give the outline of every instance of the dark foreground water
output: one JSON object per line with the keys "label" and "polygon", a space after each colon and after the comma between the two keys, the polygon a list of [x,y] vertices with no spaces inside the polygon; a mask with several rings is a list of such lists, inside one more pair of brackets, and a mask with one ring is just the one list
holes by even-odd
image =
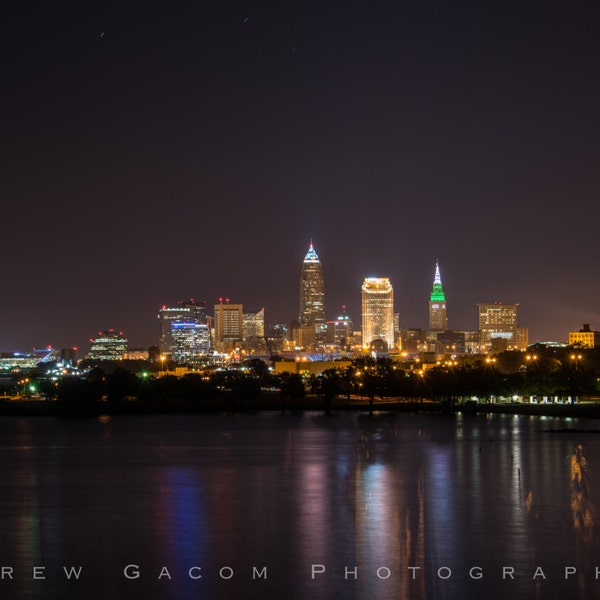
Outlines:
{"label": "dark foreground water", "polygon": [[599,510],[600,434],[592,432],[547,432],[551,429],[575,428],[580,430],[600,428],[600,422],[505,415],[460,417],[427,415],[346,413],[327,417],[317,413],[262,415],[139,416],[81,420],[2,418],[0,422],[0,598],[200,598],[383,599],[424,598],[600,598]]}

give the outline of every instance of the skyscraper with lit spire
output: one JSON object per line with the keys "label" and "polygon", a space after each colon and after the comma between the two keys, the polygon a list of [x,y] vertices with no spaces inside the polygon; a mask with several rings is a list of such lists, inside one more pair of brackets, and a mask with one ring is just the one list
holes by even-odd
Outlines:
{"label": "skyscraper with lit spire", "polygon": [[429,307],[429,331],[446,331],[448,328],[445,295],[443,291],[438,261],[436,261],[435,273],[432,291],[430,296]]}
{"label": "skyscraper with lit spire", "polygon": [[302,326],[308,326],[315,325],[318,333],[325,327],[324,294],[324,281],[321,263],[311,241],[308,251],[305,256],[301,270],[300,285],[299,312],[299,321]]}

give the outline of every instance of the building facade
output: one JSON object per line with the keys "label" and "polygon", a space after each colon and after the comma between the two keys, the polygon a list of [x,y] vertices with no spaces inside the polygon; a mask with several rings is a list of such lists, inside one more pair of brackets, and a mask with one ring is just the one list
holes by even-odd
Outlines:
{"label": "building facade", "polygon": [[517,321],[517,314],[518,304],[508,304],[499,302],[478,304],[479,316],[480,352],[484,354],[506,350],[519,349],[519,343],[522,344],[523,332],[518,332]]}
{"label": "building facade", "polygon": [[124,338],[122,332],[118,332],[113,329],[109,329],[98,333],[98,337],[90,339],[91,345],[90,350],[86,358],[94,360],[123,360],[127,350],[128,344],[128,340]]}
{"label": "building facade", "polygon": [[410,328],[406,329],[401,329],[400,334],[400,343],[402,352],[408,355],[412,355],[428,351],[427,331],[419,328]]}
{"label": "building facade", "polygon": [[265,310],[263,306],[261,309],[248,312],[243,312],[243,339],[247,340],[251,338],[264,338],[265,334]]}
{"label": "building facade", "polygon": [[311,241],[308,251],[305,256],[301,269],[299,303],[299,314],[298,321],[303,326],[314,326],[318,334],[325,329],[324,288],[324,282],[322,266],[318,256]]}
{"label": "building facade", "polygon": [[[175,360],[173,356],[175,346],[180,346],[182,342],[181,338],[183,330],[190,330],[191,325],[207,325],[207,320],[206,307],[204,302],[198,303],[193,299],[186,301],[180,301],[177,306],[173,307],[163,306],[160,310],[158,315],[161,325],[161,333],[160,346],[162,354],[170,356]],[[210,338],[209,340],[209,346],[206,350],[206,354],[210,348]],[[181,324],[188,324],[190,327],[185,327]]]}
{"label": "building facade", "polygon": [[388,349],[392,349],[394,345],[394,310],[393,289],[389,278],[383,278],[367,277],[362,284],[362,339],[363,347],[368,347],[378,340],[385,342]]}
{"label": "building facade", "polygon": [[209,354],[211,345],[210,340],[210,331],[207,324],[190,321],[174,321],[171,326],[171,359],[176,363],[180,364],[192,362],[196,359]]}
{"label": "building facade", "polygon": [[346,313],[346,306],[342,306],[342,313],[335,320],[327,322],[326,342],[329,344],[333,344],[341,347],[342,348],[349,348],[353,334],[353,324],[350,318]]}
{"label": "building facade", "polygon": [[429,302],[429,331],[446,331],[448,327],[446,304],[445,294],[443,290],[439,267],[437,261],[435,271],[433,286]]}
{"label": "building facade", "polygon": [[600,346],[600,332],[596,331],[592,331],[589,324],[583,324],[583,328],[576,332],[569,332],[568,341],[568,345],[576,345],[587,348],[595,348]]}
{"label": "building facade", "polygon": [[440,354],[449,355],[466,354],[465,336],[465,332],[446,330],[437,333],[436,340],[436,352]]}
{"label": "building facade", "polygon": [[222,300],[214,306],[214,338],[215,344],[221,351],[228,350],[243,339],[243,304],[231,304],[228,298],[223,302]]}

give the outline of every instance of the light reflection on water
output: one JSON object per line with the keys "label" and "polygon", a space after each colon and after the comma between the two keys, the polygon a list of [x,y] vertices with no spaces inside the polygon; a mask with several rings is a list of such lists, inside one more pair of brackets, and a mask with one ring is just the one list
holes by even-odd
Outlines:
{"label": "light reflection on water", "polygon": [[[598,490],[592,474],[600,462],[600,437],[591,433],[549,433],[548,429],[597,429],[597,422],[500,415],[466,417],[397,414],[269,415],[160,416],[115,418],[100,420],[1,419],[0,566],[13,568],[13,579],[0,580],[1,598],[124,598],[132,596],[166,598],[338,598],[459,598],[483,596],[494,598],[600,597],[595,571],[600,558],[597,525]],[[67,580],[61,568],[72,565],[83,565],[80,581]],[[122,572],[126,565],[136,565],[141,577],[129,580]],[[32,568],[45,565],[45,580],[33,580]],[[267,580],[252,576],[267,566]]]}

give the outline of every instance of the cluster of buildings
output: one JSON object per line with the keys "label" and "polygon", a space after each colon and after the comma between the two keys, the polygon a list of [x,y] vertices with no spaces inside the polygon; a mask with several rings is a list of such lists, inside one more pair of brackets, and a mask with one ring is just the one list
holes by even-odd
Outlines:
{"label": "cluster of buildings", "polygon": [[394,293],[391,281],[386,277],[368,277],[364,279],[361,290],[361,327],[359,331],[354,330],[352,321],[344,313],[334,320],[326,320],[324,309],[324,284],[321,264],[311,242],[301,269],[299,320],[290,327],[289,339],[293,349],[317,352],[322,349],[349,352],[399,353],[406,357],[417,354],[426,353],[459,355],[464,354],[484,354],[511,349],[525,349],[528,344],[528,329],[517,324],[518,305],[497,302],[490,304],[479,304],[479,329],[475,331],[457,331],[448,328],[447,305],[438,263],[436,263],[432,290],[429,300],[429,329],[401,328],[398,314],[394,310]]}
{"label": "cluster of buildings", "polygon": [[[361,326],[357,329],[343,306],[335,319],[327,319],[325,309],[325,284],[321,262],[311,241],[301,266],[299,290],[299,307],[297,317],[290,323],[265,326],[265,307],[248,310],[241,304],[222,298],[208,311],[206,303],[193,300],[181,301],[175,306],[163,306],[158,312],[160,327],[160,344],[146,349],[130,349],[122,332],[110,329],[101,332],[90,340],[90,349],[85,358],[92,361],[105,360],[141,359],[185,365],[194,365],[231,358],[239,360],[251,356],[268,358],[276,355],[294,359],[324,360],[366,353],[395,355],[404,361],[427,353],[432,357],[495,353],[510,349],[525,350],[528,345],[528,330],[517,322],[519,305],[499,302],[478,304],[479,326],[476,331],[453,330],[448,327],[447,305],[439,266],[436,262],[432,289],[429,299],[429,329],[401,328],[398,314],[394,310],[394,290],[389,277],[366,277],[361,288]],[[600,344],[600,333],[593,331],[585,324],[582,330],[569,333],[569,343],[591,348]],[[61,350],[59,361],[71,363],[75,362],[75,350]],[[31,356],[19,355],[19,362],[40,360],[35,351]],[[0,368],[6,361],[12,362],[7,355],[0,355]],[[13,364],[18,355],[11,354]],[[44,360],[49,360],[47,351]]]}
{"label": "cluster of buildings", "polygon": [[[209,313],[206,304],[191,300],[179,302],[177,306],[163,306],[158,313],[161,330],[160,346],[149,349],[150,359],[172,361],[179,364],[203,362],[212,355],[228,355],[239,359],[247,356],[306,355],[331,358],[365,352],[397,354],[407,358],[422,353],[453,355],[496,352],[508,349],[525,349],[528,344],[527,328],[517,325],[518,304],[495,303],[479,305],[479,329],[475,331],[457,331],[448,328],[447,305],[439,268],[436,262],[432,291],[429,300],[429,329],[401,328],[398,314],[394,310],[394,289],[388,277],[366,277],[362,284],[361,325],[357,331],[344,306],[335,319],[327,320],[325,310],[325,286],[322,264],[311,241],[301,266],[300,275],[298,316],[291,323],[266,326],[264,308],[247,311],[243,305],[221,298]],[[109,330],[92,340],[89,358],[133,358],[121,333]]]}

